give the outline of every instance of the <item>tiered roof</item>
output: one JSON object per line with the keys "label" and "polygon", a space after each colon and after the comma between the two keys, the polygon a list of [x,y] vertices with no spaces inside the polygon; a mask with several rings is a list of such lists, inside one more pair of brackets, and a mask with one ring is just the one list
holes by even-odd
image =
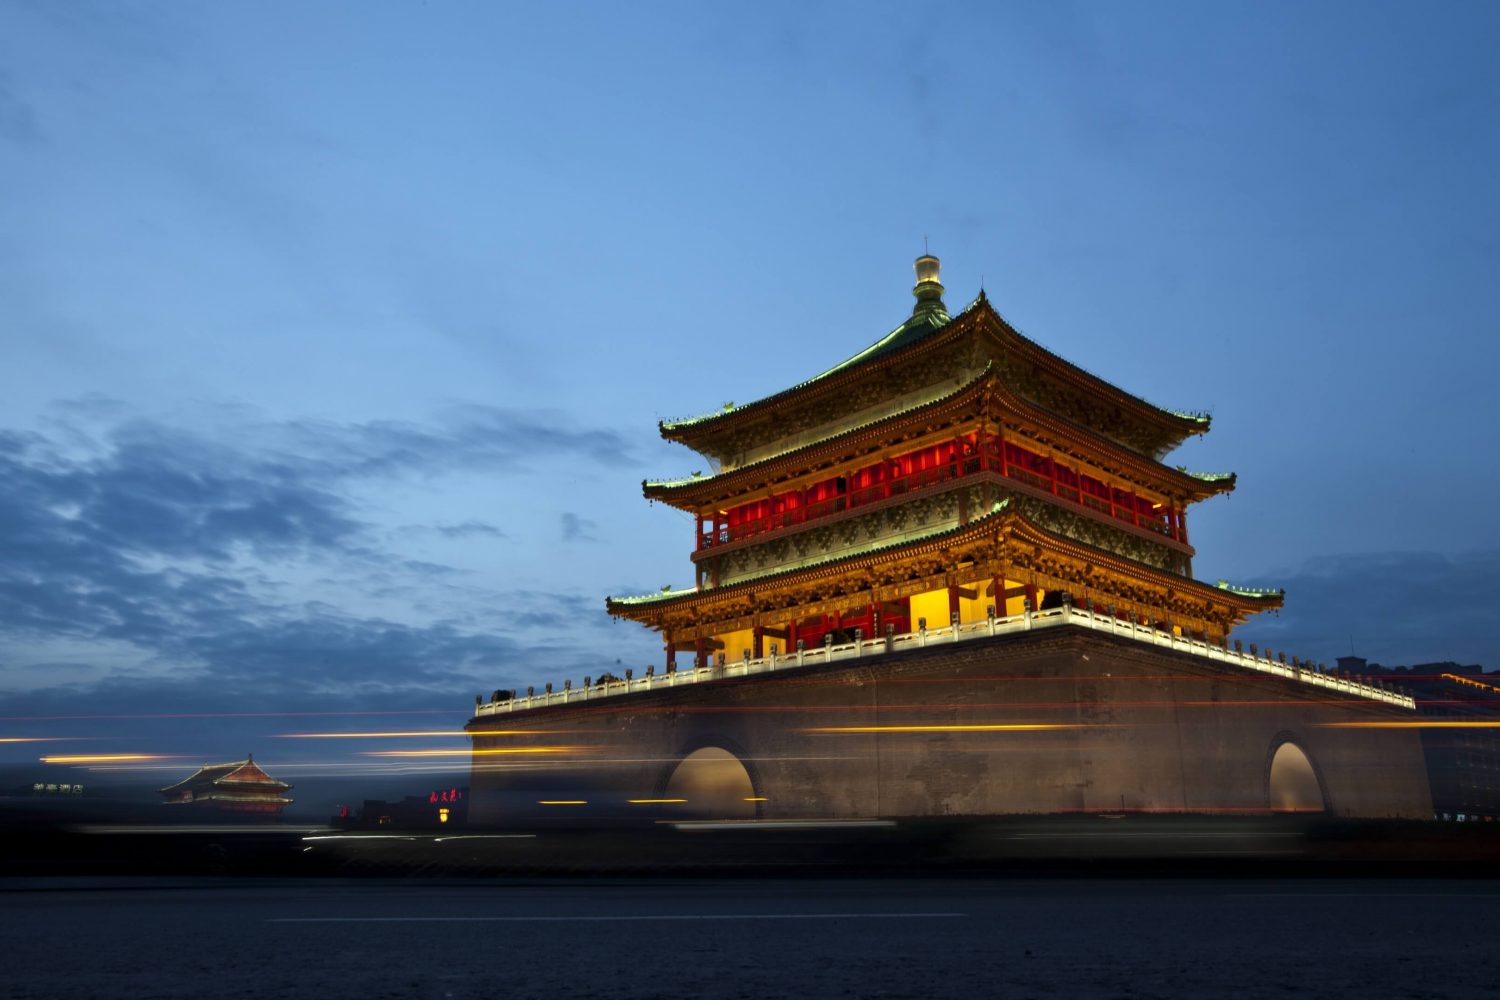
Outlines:
{"label": "tiered roof", "polygon": [[[917,306],[910,319],[867,348],[817,376],[762,399],[695,418],[661,423],[662,436],[698,451],[714,463],[713,474],[642,483],[645,496],[690,511],[719,510],[891,454],[896,445],[931,441],[955,426],[999,427],[1001,438],[1041,451],[1157,495],[1175,507],[1234,490],[1234,474],[1196,473],[1163,464],[1163,457],[1189,437],[1209,430],[1210,417],[1158,407],[1070,363],[1023,335],[994,309],[984,292],[954,317],[942,305],[936,257],[917,261]],[[1245,616],[1281,605],[1282,593],[1195,582],[1188,561],[1175,562],[1126,537],[1116,547],[1091,527],[1072,532],[1066,518],[1081,516],[1105,521],[1114,531],[1136,531],[1146,543],[1191,557],[1185,538],[1147,536],[1146,529],[1070,508],[1055,519],[1036,503],[1057,503],[1005,475],[1003,462],[995,491],[982,483],[985,511],[966,508],[959,521],[822,546],[823,555],[740,567],[724,580],[714,563],[714,586],[607,600],[608,611],[667,630],[687,627],[699,631],[752,605],[772,614],[778,601],[820,600],[818,592],[880,586],[895,594],[934,579],[930,555],[941,554],[950,587],[958,575],[1016,570],[1052,589],[1089,595],[1214,626],[1222,634]],[[699,551],[694,562],[743,547],[732,545]]]}
{"label": "tiered roof", "polygon": [[[831,466],[877,449],[888,440],[891,432],[905,426],[919,428],[956,415],[1008,413],[1040,427],[1053,435],[1058,443],[1088,448],[1098,440],[1091,429],[1040,407],[1006,386],[993,361],[977,376],[950,393],[785,452],[717,474],[666,481],[643,481],[644,496],[688,510],[773,486],[808,470]],[[1195,501],[1234,490],[1236,475],[1192,473],[1133,452],[1116,451],[1111,471],[1132,481]]]}
{"label": "tiered roof", "polygon": [[661,435],[721,462],[732,461],[735,451],[729,437],[759,428],[768,443],[776,438],[776,416],[787,409],[846,392],[850,386],[934,352],[952,348],[973,335],[1012,389],[1025,396],[1038,379],[1047,379],[1109,409],[1111,417],[1130,426],[1129,438],[1106,426],[1089,426],[1090,430],[1128,448],[1158,460],[1189,437],[1209,430],[1210,417],[1158,407],[1059,357],[1020,333],[995,310],[983,291],[973,303],[951,320],[945,313],[916,316],[868,348],[814,378],[754,402],[683,420],[665,421],[659,424]]}
{"label": "tiered roof", "polygon": [[1235,587],[1222,580],[1214,585],[1160,571],[1049,530],[1033,522],[1010,503],[1002,500],[982,515],[958,526],[938,526],[928,533],[894,542],[882,542],[843,550],[824,559],[788,569],[780,569],[710,589],[664,590],[654,594],[608,599],[607,608],[613,614],[628,614],[635,610],[664,610],[674,605],[690,605],[705,600],[732,602],[741,596],[779,586],[808,582],[837,574],[846,567],[873,564],[878,556],[897,553],[910,557],[927,552],[953,551],[966,543],[985,542],[1039,545],[1098,567],[1114,569],[1125,574],[1220,607],[1237,620],[1281,606],[1284,591]]}
{"label": "tiered roof", "polygon": [[160,790],[169,803],[184,803],[205,802],[229,805],[250,803],[283,806],[293,801],[282,796],[283,792],[290,790],[294,786],[272,777],[253,762],[253,755],[244,760],[220,764],[205,764],[194,774],[173,785]]}

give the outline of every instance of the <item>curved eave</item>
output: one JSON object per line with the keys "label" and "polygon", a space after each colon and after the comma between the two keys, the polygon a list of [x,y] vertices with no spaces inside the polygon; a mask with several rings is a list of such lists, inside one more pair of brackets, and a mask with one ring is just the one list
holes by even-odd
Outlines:
{"label": "curved eave", "polygon": [[281,781],[264,782],[238,781],[222,779],[212,782],[213,787],[227,790],[268,793],[284,791],[291,789],[292,785]]}
{"label": "curved eave", "polygon": [[940,323],[929,322],[915,326],[909,321],[869,347],[831,369],[786,389],[750,403],[693,418],[659,422],[658,427],[663,439],[681,443],[704,454],[712,453],[694,442],[712,436],[739,419],[752,420],[793,397],[804,393],[829,391],[847,384],[875,366],[883,366],[905,357],[913,350],[930,345],[938,335],[957,335],[979,314],[978,307],[983,301],[983,295],[959,313]]}
{"label": "curved eave", "polygon": [[776,571],[742,580],[731,585],[710,590],[695,590],[619,599],[606,597],[606,610],[612,615],[630,617],[631,609],[656,609],[690,601],[699,598],[714,598],[735,594],[769,582],[785,583],[814,578],[838,566],[896,552],[910,554],[962,535],[982,535],[987,528],[993,528],[1008,505],[1003,501],[996,504],[990,513],[962,525],[937,530],[932,534],[834,556],[824,560],[788,570]]}
{"label": "curved eave", "polygon": [[752,413],[846,372],[854,371],[873,361],[898,351],[905,347],[922,342],[935,333],[952,325],[954,319],[963,317],[978,303],[977,299],[955,317],[942,312],[939,319],[913,316],[873,344],[853,356],[825,371],[788,388],[753,402],[690,418],[660,421],[658,426],[663,437],[669,440],[680,440],[679,433],[711,426],[729,417]]}
{"label": "curved eave", "polygon": [[979,402],[983,392],[993,392],[1000,403],[1015,415],[1062,436],[1085,449],[1102,445],[1107,449],[1118,449],[1115,458],[1134,468],[1138,483],[1152,489],[1151,479],[1169,484],[1162,492],[1177,493],[1194,502],[1234,490],[1236,475],[1194,474],[1138,453],[1087,427],[1035,404],[1006,386],[992,364],[973,379],[944,396],[854,428],[833,437],[782,453],[720,475],[642,483],[644,497],[690,511],[704,504],[722,502],[792,478],[818,467],[820,458],[847,447],[863,437],[872,437],[916,419],[932,417],[947,409]]}
{"label": "curved eave", "polygon": [[1208,415],[1183,413],[1161,407],[1128,392],[1052,352],[1021,333],[993,308],[983,291],[969,306],[945,323],[929,327],[918,336],[905,338],[891,344],[892,334],[847,361],[811,379],[751,403],[694,418],[658,423],[661,436],[713,457],[717,453],[712,440],[739,420],[753,420],[798,394],[837,391],[870,371],[912,359],[916,353],[958,338],[983,321],[993,337],[1018,348],[1021,354],[1088,392],[1104,395],[1162,432],[1163,442],[1147,456],[1158,460],[1188,437],[1208,432],[1212,420]]}
{"label": "curved eave", "polygon": [[1021,332],[1007,320],[981,295],[985,310],[1008,336],[1018,342],[1024,350],[1055,373],[1071,380],[1085,389],[1112,397],[1140,416],[1149,420],[1166,430],[1179,434],[1178,442],[1194,435],[1206,433],[1210,429],[1211,417],[1205,414],[1195,414],[1164,408],[1129,392],[1051,351]]}
{"label": "curved eave", "polygon": [[782,586],[795,585],[825,576],[845,566],[889,555],[913,556],[963,542],[978,540],[991,533],[1003,534],[1017,543],[1037,545],[1173,589],[1193,594],[1211,602],[1219,602],[1243,616],[1281,607],[1285,595],[1279,591],[1253,591],[1210,584],[1164,572],[1041,528],[1002,500],[987,515],[960,526],[943,529],[926,536],[835,556],[817,563],[748,578],[720,588],[667,593],[622,599],[606,598],[606,610],[611,615],[646,622],[652,612],[700,600],[726,599],[773,584]]}
{"label": "curved eave", "polygon": [[898,426],[917,417],[932,414],[948,406],[966,401],[968,396],[977,396],[987,382],[995,379],[992,364],[973,379],[941,397],[850,429],[832,437],[782,453],[720,475],[662,482],[643,482],[643,493],[646,498],[690,509],[700,503],[710,502],[730,484],[729,489],[734,492],[743,483],[749,491],[787,476],[772,477],[775,471],[808,463],[814,456],[844,448],[861,438]]}
{"label": "curved eave", "polygon": [[1197,473],[1178,467],[1177,471],[1181,472],[1187,478],[1201,485],[1204,497],[1230,493],[1235,489],[1237,482],[1237,473],[1217,474]]}

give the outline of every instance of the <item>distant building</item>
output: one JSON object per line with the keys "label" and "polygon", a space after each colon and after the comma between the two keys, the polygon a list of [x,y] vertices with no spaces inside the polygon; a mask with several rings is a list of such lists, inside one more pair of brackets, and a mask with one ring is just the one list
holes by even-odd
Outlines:
{"label": "distant building", "polygon": [[1479,665],[1462,665],[1449,661],[1394,667],[1367,662],[1364,658],[1350,656],[1337,659],[1339,670],[1355,676],[1392,678],[1410,690],[1416,702],[1422,743],[1433,799],[1434,816],[1441,821],[1500,821],[1500,674],[1486,674]]}
{"label": "distant building", "polygon": [[221,764],[206,764],[195,773],[182,781],[160,790],[169,805],[179,805],[220,814],[247,814],[260,818],[278,818],[281,812],[292,800],[281,794],[294,787],[272,777],[255,764],[251,755],[244,760]]}
{"label": "distant building", "polygon": [[334,824],[348,828],[390,827],[396,829],[416,829],[456,827],[465,825],[468,817],[468,786],[430,791],[427,795],[409,795],[398,801],[366,800],[354,813],[345,805],[333,819]]}

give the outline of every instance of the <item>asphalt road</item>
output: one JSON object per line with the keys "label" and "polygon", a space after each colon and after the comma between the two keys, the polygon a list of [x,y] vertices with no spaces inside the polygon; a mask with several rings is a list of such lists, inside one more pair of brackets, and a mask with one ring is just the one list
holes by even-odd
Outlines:
{"label": "asphalt road", "polygon": [[745,880],[489,881],[321,880],[0,880],[0,994],[25,998],[318,996],[454,998],[485,997],[1120,997],[1307,996],[1492,997],[1500,983],[1500,882],[1333,881],[837,880]]}

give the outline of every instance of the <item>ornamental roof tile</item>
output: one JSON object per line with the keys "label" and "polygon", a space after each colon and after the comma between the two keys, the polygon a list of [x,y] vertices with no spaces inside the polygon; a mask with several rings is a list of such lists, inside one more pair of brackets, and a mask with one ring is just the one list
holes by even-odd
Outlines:
{"label": "ornamental roof tile", "polygon": [[165,794],[179,789],[220,787],[247,788],[269,791],[287,790],[294,786],[272,777],[256,765],[250,757],[245,760],[213,765],[205,764],[195,773],[171,786],[160,790]]}
{"label": "ornamental roof tile", "polygon": [[942,312],[915,315],[866,349],[816,376],[765,397],[741,405],[727,404],[719,410],[689,418],[660,421],[659,428],[663,435],[695,447],[685,437],[722,419],[773,403],[902,349],[916,345],[974,315],[988,314],[1027,347],[1057,366],[1120,396],[1145,410],[1193,428],[1186,433],[1203,433],[1210,427],[1211,416],[1205,413],[1176,410],[1160,406],[1125,390],[1059,355],[1028,337],[1001,315],[981,290],[978,296],[954,317]]}
{"label": "ornamental roof tile", "polygon": [[[948,535],[972,529],[1002,513],[1009,504],[1009,500],[1000,500],[992,505],[991,509],[983,515],[972,519],[966,524],[939,528],[929,533],[905,537],[892,541],[878,541],[843,549],[827,558],[798,565],[793,570],[773,569],[757,575],[736,579],[732,585],[736,587],[792,572],[803,572],[861,556],[867,556],[920,543],[927,543]],[[682,591],[665,589],[659,593],[625,598],[606,597],[606,605],[648,606],[697,593],[710,593],[695,587]]]}
{"label": "ornamental roof tile", "polygon": [[[930,313],[914,315],[876,342],[848,359],[819,374],[771,395],[755,401],[737,406],[730,404],[716,411],[689,418],[663,421],[660,426],[663,431],[696,425],[788,395],[844,371],[926,338],[949,324],[952,319],[946,311],[936,310]],[[982,295],[962,311],[961,316],[980,303]]]}
{"label": "ornamental roof tile", "polygon": [[919,545],[928,545],[951,536],[970,533],[1005,517],[1014,517],[1026,531],[1039,538],[1045,538],[1076,551],[1090,553],[1106,561],[1132,563],[1147,575],[1171,576],[1175,585],[1221,592],[1243,601],[1257,602],[1263,608],[1279,607],[1285,595],[1284,590],[1235,587],[1224,581],[1211,584],[1188,577],[1178,577],[1106,552],[1086,543],[1055,534],[1030,522],[1022,514],[1007,512],[1011,501],[1004,499],[995,503],[987,513],[964,524],[942,528],[925,535],[911,536],[895,541],[879,542],[843,551],[826,559],[786,569],[776,569],[754,576],[736,580],[725,587],[703,590],[696,587],[683,591],[664,590],[660,593],[629,598],[606,597],[606,609],[614,613],[613,608],[648,608],[683,598],[733,591],[768,580],[802,573],[863,557]]}
{"label": "ornamental roof tile", "polygon": [[991,362],[977,375],[951,391],[933,398],[919,400],[897,412],[885,414],[849,428],[823,440],[790,448],[747,465],[725,472],[708,474],[696,473],[689,476],[667,481],[643,481],[643,489],[648,491],[670,489],[701,483],[733,474],[742,474],[748,469],[762,466],[797,453],[810,452],[834,442],[849,439],[877,425],[898,422],[902,417],[921,410],[939,406],[960,396],[991,376],[996,368]]}
{"label": "ornamental roof tile", "polygon": [[1228,581],[1221,579],[1215,582],[1214,586],[1218,589],[1240,596],[1260,599],[1277,597],[1284,598],[1285,594],[1285,588],[1256,588],[1232,585]]}

